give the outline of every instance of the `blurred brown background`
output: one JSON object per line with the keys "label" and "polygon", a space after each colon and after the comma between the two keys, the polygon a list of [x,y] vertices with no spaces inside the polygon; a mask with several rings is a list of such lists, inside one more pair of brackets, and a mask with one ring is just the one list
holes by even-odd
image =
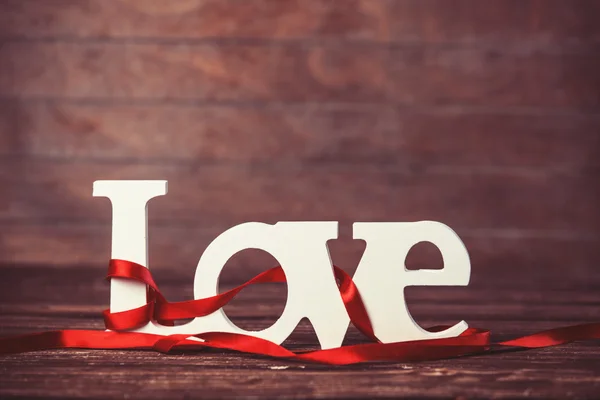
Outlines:
{"label": "blurred brown background", "polygon": [[[340,220],[340,240],[330,243],[334,263],[353,270],[365,245],[351,240],[351,222],[437,220],[452,226],[464,240],[473,258],[473,282],[515,280],[514,273],[520,273],[527,286],[593,283],[600,258],[599,162],[600,138],[600,2],[592,0],[335,0],[154,0],[0,0],[0,262],[5,265],[93,266],[103,270],[110,255],[110,203],[91,196],[94,179],[168,179],[170,194],[150,202],[150,261],[153,268],[193,275],[198,258],[207,244],[226,228],[247,221]],[[250,250],[231,260],[226,272],[231,280],[244,279],[265,268],[269,257]],[[411,256],[411,267],[432,266],[440,261],[432,247],[421,246]]]}

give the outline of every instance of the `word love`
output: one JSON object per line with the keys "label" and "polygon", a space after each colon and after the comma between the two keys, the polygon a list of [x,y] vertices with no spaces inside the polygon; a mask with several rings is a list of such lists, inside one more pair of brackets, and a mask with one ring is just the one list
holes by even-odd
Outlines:
{"label": "word love", "polygon": [[[266,251],[279,261],[287,279],[288,295],[283,313],[273,325],[261,331],[246,331],[233,324],[222,309],[179,326],[164,326],[152,321],[134,332],[164,335],[182,334],[191,335],[209,332],[222,332],[244,334],[280,344],[288,337],[303,318],[307,318],[312,324],[322,349],[340,348],[350,321],[336,282],[326,241],[338,238],[338,221],[308,221],[303,222],[279,222],[273,225],[255,222],[244,223],[230,228],[217,237],[205,250],[198,263],[194,280],[194,299],[211,297],[218,294],[219,276],[226,262],[236,253],[251,248]],[[470,278],[470,259],[464,244],[453,230],[442,223],[431,221],[413,222],[361,222],[353,224],[353,238],[366,241],[366,248],[353,278],[371,322],[375,334],[382,343],[454,337],[464,332],[469,326],[463,321],[441,332],[430,332],[423,329],[412,319],[404,299],[404,288],[408,286],[466,286]],[[147,220],[147,204],[150,199],[167,194],[167,181],[95,181],[93,195],[110,198],[113,211],[112,236],[112,258],[127,260],[148,267]],[[111,280],[110,312],[114,313],[133,309],[147,304],[147,288],[145,284],[129,280],[117,278]],[[445,267],[440,270],[407,270],[404,263],[409,250],[416,244],[425,240],[439,247]]]}

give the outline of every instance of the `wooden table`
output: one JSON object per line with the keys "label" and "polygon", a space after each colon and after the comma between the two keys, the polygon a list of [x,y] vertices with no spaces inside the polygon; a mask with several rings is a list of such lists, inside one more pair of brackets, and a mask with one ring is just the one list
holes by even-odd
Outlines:
{"label": "wooden table", "polygon": [[[600,394],[600,348],[597,342],[591,341],[538,350],[501,352],[497,354],[421,363],[386,363],[339,367],[305,364],[219,351],[188,352],[164,355],[148,351],[90,351],[86,350],[46,351],[4,356],[0,360],[0,394],[3,398],[25,396],[65,398],[115,397],[120,398],[253,397],[352,398],[405,396],[430,398],[513,397],[594,397]],[[471,326],[493,329],[495,339],[501,340],[552,327],[600,320],[600,297],[597,290],[597,279],[591,278],[554,283],[504,280],[476,281],[467,288],[407,288],[407,297],[412,314],[424,326],[440,323],[452,323],[464,318]],[[103,279],[102,268],[57,268],[5,266],[0,284],[1,335],[68,328],[103,329],[100,311],[108,304],[109,286]],[[285,294],[285,285],[265,285],[251,288],[225,310],[237,324],[247,329],[265,327],[272,323],[282,310]],[[191,298],[191,278],[159,270],[154,272],[162,289],[173,301]],[[309,324],[302,323],[285,345],[292,349],[305,349],[316,346],[316,340]],[[345,343],[359,343],[364,339],[351,327]]]}

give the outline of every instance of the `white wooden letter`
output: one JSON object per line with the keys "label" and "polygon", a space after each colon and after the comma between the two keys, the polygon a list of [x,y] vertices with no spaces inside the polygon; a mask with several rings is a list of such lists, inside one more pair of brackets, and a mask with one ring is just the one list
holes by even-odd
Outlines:
{"label": "white wooden letter", "polygon": [[270,327],[258,332],[248,332],[237,327],[228,319],[222,309],[203,318],[212,329],[220,331],[242,333],[264,338],[279,344],[289,336],[302,318],[307,317],[312,324],[322,349],[340,347],[347,328],[347,314],[336,284],[326,241],[337,238],[338,230],[338,222],[279,222],[274,225],[255,222],[249,222],[234,227],[226,231],[214,240],[207,248],[199,261],[194,284],[194,294],[197,299],[217,295],[219,276],[224,265],[231,256],[244,249],[250,248],[261,249],[273,255],[279,262],[285,272],[288,288],[288,298],[283,312],[279,319]]}
{"label": "white wooden letter", "polygon": [[[111,258],[128,260],[148,267],[147,240],[147,202],[154,197],[165,195],[167,191],[167,181],[124,181],[95,181],[93,188],[93,196],[100,197],[107,197],[111,200],[113,213],[112,222],[112,245]],[[117,312],[124,311],[146,305],[146,285],[134,281],[116,278],[111,280],[110,303],[110,312]]]}
{"label": "white wooden letter", "polygon": [[[470,278],[470,262],[468,253],[463,243],[454,231],[442,223],[431,221],[417,222],[374,222],[354,223],[353,230],[355,239],[364,239],[367,243],[366,248],[353,279],[358,288],[373,326],[375,335],[384,343],[438,338],[455,337],[467,330],[468,326],[464,320],[444,331],[434,333],[424,330],[415,322],[410,314],[404,298],[404,288],[408,286],[466,286]],[[423,241],[431,242],[439,248],[445,268],[439,270],[406,270],[405,260],[410,249],[416,244]]]}

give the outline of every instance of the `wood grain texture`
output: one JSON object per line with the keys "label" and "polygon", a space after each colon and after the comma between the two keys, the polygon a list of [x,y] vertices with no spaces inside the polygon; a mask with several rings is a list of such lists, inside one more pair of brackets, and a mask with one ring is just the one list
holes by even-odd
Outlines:
{"label": "wood grain texture", "polygon": [[[581,234],[598,232],[597,183],[596,174],[567,174],[536,170],[510,171],[479,170],[447,167],[399,165],[352,168],[344,166],[310,166],[290,164],[243,165],[163,164],[126,162],[118,163],[24,160],[18,163],[8,159],[0,172],[0,184],[4,188],[0,218],[7,220],[60,220],[106,222],[110,212],[109,201],[91,197],[92,182],[99,179],[167,179],[171,185],[171,194],[152,200],[150,220],[189,225],[201,223],[205,226],[232,226],[243,221],[254,220],[273,223],[279,220],[404,221],[427,219],[439,220],[457,228],[497,229],[566,230]],[[522,207],[535,204],[534,208]]]}
{"label": "wood grain texture", "polygon": [[371,103],[390,102],[411,105],[441,105],[456,104],[507,107],[555,107],[595,109],[600,105],[600,78],[596,72],[600,69],[600,59],[588,51],[571,54],[515,54],[468,48],[431,48],[422,46],[390,48],[292,44],[282,45],[246,44],[216,44],[178,45],[119,43],[40,42],[6,41],[0,48],[0,96],[135,99],[205,102],[330,102]]}
{"label": "wood grain texture", "polygon": [[462,42],[466,43],[519,41],[529,44],[588,42],[600,40],[600,29],[596,23],[600,8],[595,0],[575,0],[571,1],[547,0],[541,2],[533,0],[492,0],[484,2],[473,0],[461,0],[450,2],[439,0],[347,0],[339,1],[317,0],[191,0],[179,1],[175,4],[144,0],[3,0],[1,6],[3,11],[0,15],[0,36],[49,37],[154,38],[169,39],[244,38],[272,40],[320,39],[365,40],[381,42],[422,42],[431,43]]}
{"label": "wood grain texture", "polygon": [[520,168],[531,167],[575,172],[600,165],[600,116],[568,113],[518,113],[493,109],[481,110],[460,107],[406,108],[396,106],[304,105],[233,106],[225,105],[184,106],[163,104],[95,104],[65,101],[0,100],[0,143],[0,154],[104,161],[143,160],[157,163],[171,161],[214,163],[278,163],[282,162],[317,163],[356,163],[420,165],[440,165],[468,167]]}
{"label": "wood grain texture", "polygon": [[[502,352],[490,355],[419,363],[384,363],[342,367],[332,367],[268,359],[219,351],[186,352],[167,355],[140,351],[48,351],[0,357],[0,393],[3,398],[26,396],[98,398],[143,398],[232,397],[385,398],[403,396],[424,398],[477,397],[512,398],[519,397],[542,398],[594,397],[600,385],[598,376],[600,349],[595,342],[582,342],[559,347],[523,352]],[[429,288],[409,295],[410,310],[422,326],[465,319],[472,326],[491,328],[497,341],[553,327],[596,320],[600,317],[597,297],[584,286],[576,285],[558,290],[552,286],[527,292],[523,288],[499,286],[489,281],[450,296],[450,288]],[[4,335],[52,329],[103,329],[99,312],[108,303],[108,285],[101,282],[100,271],[84,268],[58,270],[20,267],[3,269],[4,279],[0,281],[1,317],[0,334]],[[227,312],[236,323],[247,329],[261,329],[281,312],[281,286],[267,285],[244,295],[244,299],[228,306]],[[316,340],[309,324],[303,321],[284,345],[296,350],[315,348]],[[156,271],[157,280],[165,292],[178,293],[191,280],[163,271]],[[346,344],[364,342],[363,338],[351,327],[347,335]]]}

